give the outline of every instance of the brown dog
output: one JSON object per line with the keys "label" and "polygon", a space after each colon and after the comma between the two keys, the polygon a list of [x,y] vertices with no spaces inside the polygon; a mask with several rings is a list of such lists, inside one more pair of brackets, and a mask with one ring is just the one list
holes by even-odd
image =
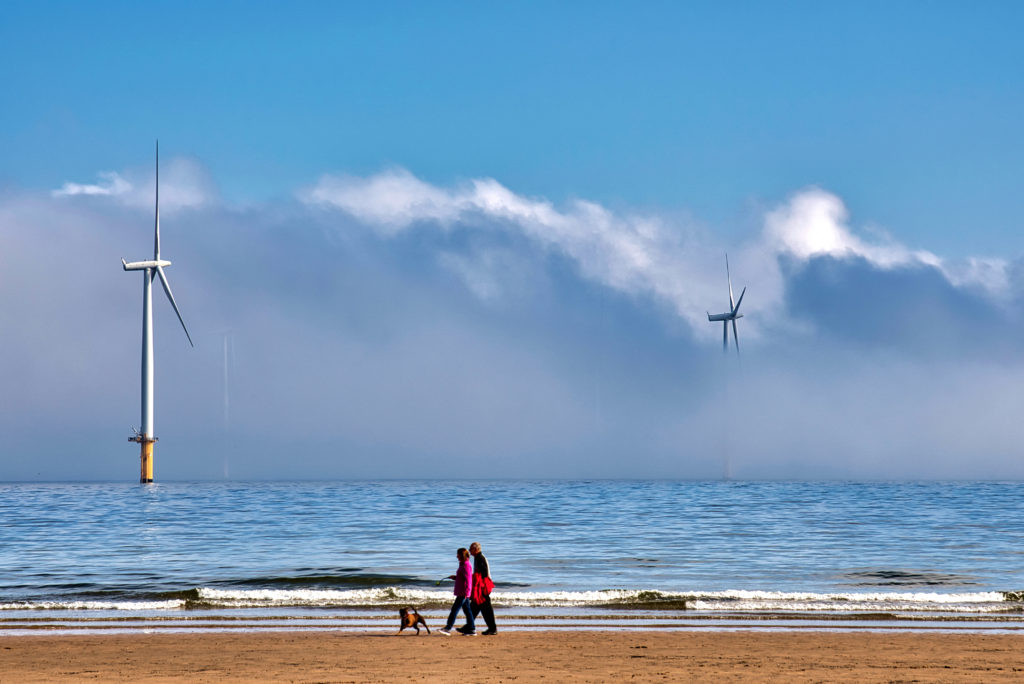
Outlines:
{"label": "brown dog", "polygon": [[399,634],[406,628],[415,628],[417,635],[421,632],[419,626],[421,623],[429,635],[430,630],[422,616],[412,607],[399,609],[400,619],[400,625]]}

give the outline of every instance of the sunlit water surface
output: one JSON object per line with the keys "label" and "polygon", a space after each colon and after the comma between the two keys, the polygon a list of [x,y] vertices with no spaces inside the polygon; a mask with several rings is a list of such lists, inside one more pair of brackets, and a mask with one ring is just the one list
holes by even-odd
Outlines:
{"label": "sunlit water surface", "polygon": [[55,630],[332,628],[381,630],[397,627],[397,608],[414,605],[438,627],[451,601],[451,582],[437,582],[455,571],[455,549],[482,541],[497,585],[493,599],[504,628],[753,628],[758,627],[1024,629],[1024,485],[1017,483],[845,483],[605,481],[375,481],[318,483],[0,484],[0,632],[15,633]]}

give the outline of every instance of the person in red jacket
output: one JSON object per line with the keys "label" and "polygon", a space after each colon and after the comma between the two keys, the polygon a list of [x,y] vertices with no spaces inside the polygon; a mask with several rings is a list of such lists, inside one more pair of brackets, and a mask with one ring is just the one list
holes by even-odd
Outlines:
{"label": "person in red jacket", "polygon": [[455,580],[455,586],[453,591],[455,598],[445,627],[439,630],[441,634],[450,635],[456,618],[460,609],[465,613],[467,621],[464,630],[459,630],[466,636],[476,636],[475,623],[470,598],[472,587],[473,568],[470,559],[470,552],[465,548],[458,548],[457,555],[459,566],[456,575],[452,575],[448,578]]}
{"label": "person in red jacket", "polygon": [[489,563],[482,552],[482,548],[479,542],[473,542],[469,548],[469,552],[473,557],[473,590],[471,595],[472,601],[471,605],[474,618],[482,612],[487,628],[482,634],[487,635],[497,634],[497,630],[492,605],[490,599],[490,594],[494,586],[490,576]]}

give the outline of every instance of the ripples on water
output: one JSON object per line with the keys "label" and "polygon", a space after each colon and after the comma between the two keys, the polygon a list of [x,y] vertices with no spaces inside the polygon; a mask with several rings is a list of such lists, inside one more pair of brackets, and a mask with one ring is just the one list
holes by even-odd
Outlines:
{"label": "ripples on water", "polygon": [[634,619],[685,611],[685,618],[754,616],[879,617],[1020,621],[1021,605],[1022,575],[1024,486],[1017,483],[852,483],[544,481],[378,481],[325,483],[162,483],[145,487],[120,484],[0,484],[0,615],[10,620],[44,620],[72,609],[76,620],[112,620],[131,611],[155,620],[186,611],[195,618],[287,619],[315,610],[320,620],[365,613],[381,619],[406,602],[443,613],[451,587],[436,582],[455,571],[454,549],[481,540],[499,586],[494,600],[512,617],[592,619],[625,609]]}

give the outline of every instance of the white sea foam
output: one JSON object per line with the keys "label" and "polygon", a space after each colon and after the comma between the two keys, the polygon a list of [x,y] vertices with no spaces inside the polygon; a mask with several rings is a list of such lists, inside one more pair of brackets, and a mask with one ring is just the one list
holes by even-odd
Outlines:
{"label": "white sea foam", "polygon": [[[495,592],[491,596],[495,604],[513,607],[580,607],[593,606],[650,607],[662,603],[685,602],[687,608],[708,611],[912,611],[989,612],[1006,610],[1008,604],[1000,592],[944,593],[931,592],[905,593],[870,592],[830,593],[754,591],[736,590],[714,592],[636,590],[603,590],[599,591]],[[233,590],[199,589],[199,599],[205,603],[235,607],[260,606],[331,606],[344,607],[410,604],[417,605],[444,604],[452,601],[450,592],[388,587],[353,590]]]}
{"label": "white sea foam", "polygon": [[[306,606],[349,606],[446,604],[452,601],[452,592],[388,587],[353,590],[223,590],[202,588],[197,591],[201,602],[237,607],[287,605]],[[688,595],[636,590],[605,590],[597,591],[506,592],[496,591],[491,596],[496,604],[520,607],[568,607],[633,603],[639,601],[683,599]]]}
{"label": "white sea foam", "polygon": [[187,603],[183,600],[164,600],[160,601],[55,601],[21,602],[0,603],[0,610],[77,610],[100,611],[152,611],[171,610],[183,608]]}
{"label": "white sea foam", "polygon": [[1000,602],[1005,601],[1002,592],[978,592],[956,593],[922,592],[850,592],[828,593],[728,590],[719,592],[701,592],[688,594],[695,597],[711,599],[786,601],[895,601],[921,603],[939,603],[946,604],[957,603]]}
{"label": "white sea foam", "polygon": [[634,590],[607,590],[586,592],[494,592],[493,601],[508,605],[525,606],[559,605],[650,604],[659,602],[686,601],[688,607],[703,610],[804,610],[808,606],[819,606],[824,610],[848,610],[851,605],[863,605],[872,607],[901,605],[922,610],[939,608],[946,610],[955,605],[967,605],[972,609],[980,603],[1006,608],[1004,597],[1000,592],[982,592],[947,594],[930,592],[924,593],[832,593],[786,592],[732,590],[716,592]]}
{"label": "white sea foam", "polygon": [[683,600],[691,595],[674,592],[655,592],[647,590],[603,590],[599,591],[563,591],[541,592],[505,592],[495,591],[492,595],[492,601],[499,604],[513,606],[561,607],[614,605],[647,602],[654,600]]}
{"label": "white sea foam", "polygon": [[274,590],[266,589],[244,590],[222,590],[207,588],[199,588],[198,593],[199,600],[205,603],[234,607],[283,606],[333,606],[344,607],[351,606],[404,605],[410,603],[441,603],[451,600],[451,592],[396,588],[389,587],[352,590]]}
{"label": "white sea foam", "polygon": [[782,611],[805,612],[926,612],[930,611],[983,613],[1006,611],[1007,604],[1002,593],[996,592],[945,593],[928,592],[906,593],[869,592],[833,593],[766,592],[733,590],[720,592],[710,592],[694,595],[687,604],[692,610],[713,611]]}
{"label": "white sea foam", "polygon": [[843,612],[926,612],[989,613],[1006,611],[1008,607],[1003,595],[998,592],[947,593],[925,592],[909,593],[891,592],[810,593],[796,592],[765,592],[733,590],[720,592],[708,592],[693,596],[686,604],[689,609],[701,611],[758,612]]}
{"label": "white sea foam", "polygon": [[[711,612],[921,612],[982,613],[1003,612],[1017,605],[1008,601],[1000,592],[943,593],[931,592],[906,593],[866,592],[830,593],[733,590],[712,592],[689,591],[635,590],[618,589],[595,591],[495,591],[491,598],[496,605],[520,608],[561,608],[616,607],[624,610],[657,608],[661,603],[666,607],[684,604],[686,609]],[[179,610],[198,603],[207,608],[323,607],[328,608],[366,608],[411,605],[421,607],[446,606],[453,600],[450,591],[388,587],[344,590],[324,589],[228,589],[198,588],[194,600],[177,599],[158,601],[67,601],[16,602],[0,604],[0,610],[41,610],[152,611]]]}

